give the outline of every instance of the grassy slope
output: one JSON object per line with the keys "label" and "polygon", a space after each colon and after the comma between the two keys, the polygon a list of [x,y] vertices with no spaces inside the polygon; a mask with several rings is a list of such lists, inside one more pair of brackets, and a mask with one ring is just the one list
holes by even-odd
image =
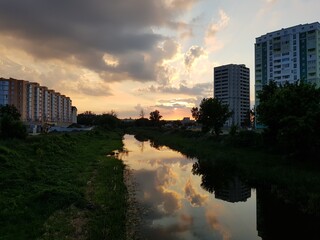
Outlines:
{"label": "grassy slope", "polygon": [[31,137],[24,141],[14,141],[0,142],[0,240],[15,239],[98,239],[125,239],[126,188],[123,182],[123,174],[124,166],[122,162],[112,157],[105,156],[111,151],[122,148],[122,135],[114,132],[103,133],[99,132],[61,134]]}

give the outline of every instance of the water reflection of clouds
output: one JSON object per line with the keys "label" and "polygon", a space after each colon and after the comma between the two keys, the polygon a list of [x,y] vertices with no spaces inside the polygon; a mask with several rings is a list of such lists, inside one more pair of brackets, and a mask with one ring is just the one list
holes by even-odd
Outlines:
{"label": "water reflection of clouds", "polygon": [[208,198],[208,196],[206,195],[197,193],[194,187],[192,185],[190,177],[186,183],[184,190],[185,192],[185,196],[189,201],[191,205],[195,207],[199,207],[204,205]]}
{"label": "water reflection of clouds", "polygon": [[172,168],[166,165],[163,166],[158,168],[156,172],[157,173],[157,177],[156,179],[157,181],[158,182],[154,183],[160,186],[167,187],[171,185],[173,185],[177,183],[178,176],[177,173],[174,172]]}
{"label": "water reflection of clouds", "polygon": [[141,191],[137,193],[137,199],[147,206],[157,206],[158,211],[166,215],[174,214],[177,210],[181,208],[181,195],[174,191],[171,191],[166,188],[168,185],[173,183],[172,176],[173,172],[168,168],[161,168],[155,171],[143,170],[139,170],[135,172],[135,178]]}
{"label": "water reflection of clouds", "polygon": [[192,227],[194,223],[194,218],[191,216],[186,214],[182,214],[178,216],[178,222],[173,223],[164,225],[158,224],[152,228],[149,228],[145,229],[145,235],[147,239],[160,240],[166,239],[167,240],[173,240],[186,239],[186,236],[190,234],[190,230]]}
{"label": "water reflection of clouds", "polygon": [[[227,240],[231,239],[231,234],[230,232],[225,225],[219,222],[219,215],[214,211],[217,209],[211,209],[206,212],[206,219],[209,225],[215,233],[220,235],[221,236],[223,240]],[[218,238],[213,238],[216,239]]]}
{"label": "water reflection of clouds", "polygon": [[[133,141],[134,148],[129,142],[130,148],[130,165],[135,171],[135,180],[140,190],[136,194],[137,199],[147,210],[145,217],[146,225],[144,231],[146,238],[159,239],[203,239],[208,236],[208,232],[204,233],[203,227],[195,227],[194,218],[187,212],[192,212],[192,208],[203,206],[208,198],[208,194],[201,194],[200,182],[196,183],[190,179],[192,165],[194,161],[182,155],[167,148],[156,149],[151,147],[147,144],[143,144],[143,157],[141,157],[141,149],[134,139],[129,138],[125,141]],[[196,218],[204,219],[203,213]]]}
{"label": "water reflection of clouds", "polygon": [[[195,159],[190,159],[182,155],[167,148],[156,149],[151,147],[148,142],[144,142],[143,149],[143,154],[141,154],[141,147],[133,137],[127,135],[125,139],[125,144],[130,151],[129,156],[124,156],[123,160],[134,170],[134,180],[137,184],[136,198],[143,208],[147,210],[143,217],[144,223],[141,230],[145,239],[151,239],[155,240],[162,239],[174,240],[187,239],[198,240],[209,239],[226,240],[231,239],[232,235],[237,236],[250,236],[242,239],[256,239],[249,234],[243,234],[243,224],[239,222],[239,218],[237,217],[239,210],[234,209],[230,210],[226,203],[220,200],[215,200],[214,195],[207,192],[200,187],[201,181],[201,176],[194,175],[191,170]],[[248,212],[249,207],[242,210]],[[232,234],[229,228],[232,228]]]}

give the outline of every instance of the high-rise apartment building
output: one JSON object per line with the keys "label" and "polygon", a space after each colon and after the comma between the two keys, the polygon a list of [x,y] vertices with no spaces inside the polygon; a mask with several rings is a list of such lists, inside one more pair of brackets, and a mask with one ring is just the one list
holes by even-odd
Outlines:
{"label": "high-rise apartment building", "polygon": [[230,64],[226,65],[220,66],[214,68],[214,97],[220,99],[223,104],[229,104],[229,110],[233,112],[233,116],[227,121],[226,125],[228,126],[235,125],[242,126],[246,120],[248,116],[248,112],[250,109],[250,78],[249,69],[243,64]]}
{"label": "high-rise apartment building", "polygon": [[72,111],[72,100],[68,97],[52,90],[49,90],[46,86],[41,86],[37,83],[22,80],[18,80],[11,78],[8,79],[0,78],[0,105],[14,105],[18,110],[21,115],[21,120],[28,124],[36,125],[39,124],[48,123],[60,125],[66,125],[72,123],[74,117]]}
{"label": "high-rise apartment building", "polygon": [[320,87],[320,22],[315,22],[315,23],[299,25],[283,29],[266,34],[256,38],[255,49],[255,83],[256,105],[260,102],[257,96],[258,91],[262,90],[262,87],[267,84],[272,80],[279,84],[283,84],[288,81],[288,82],[292,83],[298,80],[303,80],[315,84]]}

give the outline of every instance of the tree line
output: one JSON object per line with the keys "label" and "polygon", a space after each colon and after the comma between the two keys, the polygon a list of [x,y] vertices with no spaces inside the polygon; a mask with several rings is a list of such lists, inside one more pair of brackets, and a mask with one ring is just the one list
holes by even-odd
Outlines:
{"label": "tree line", "polygon": [[[126,123],[118,119],[117,115],[115,111],[112,111],[108,113],[98,114],[96,114],[90,111],[86,111],[86,112],[79,114],[78,113],[77,120],[78,124],[90,126],[98,126],[109,129],[113,129],[117,127],[125,127]],[[160,110],[155,110],[151,112],[150,113],[149,119],[145,117],[143,110],[140,113],[140,118],[135,120],[134,123],[135,126],[161,126],[162,122],[161,121],[162,116],[159,111]]]}

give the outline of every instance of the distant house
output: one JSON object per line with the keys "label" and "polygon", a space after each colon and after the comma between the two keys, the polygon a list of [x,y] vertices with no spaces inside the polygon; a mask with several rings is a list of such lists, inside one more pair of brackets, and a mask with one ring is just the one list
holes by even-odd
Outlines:
{"label": "distant house", "polygon": [[190,117],[184,117],[181,122],[183,126],[184,124],[184,126],[187,125],[194,123],[195,121],[190,119]]}

